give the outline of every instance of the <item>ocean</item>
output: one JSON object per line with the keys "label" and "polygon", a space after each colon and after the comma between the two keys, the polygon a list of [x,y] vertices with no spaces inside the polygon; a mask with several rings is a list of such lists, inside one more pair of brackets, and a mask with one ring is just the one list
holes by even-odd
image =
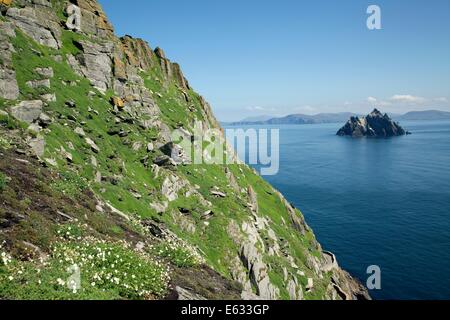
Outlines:
{"label": "ocean", "polygon": [[450,299],[450,121],[411,121],[400,124],[414,134],[409,136],[381,139],[339,137],[335,135],[341,124],[264,126],[255,128],[280,128],[280,169],[277,175],[264,177],[302,212],[324,249],[335,253],[340,266],[365,283],[368,277],[367,268],[372,265],[381,267],[381,290],[371,290],[370,294],[376,299]]}

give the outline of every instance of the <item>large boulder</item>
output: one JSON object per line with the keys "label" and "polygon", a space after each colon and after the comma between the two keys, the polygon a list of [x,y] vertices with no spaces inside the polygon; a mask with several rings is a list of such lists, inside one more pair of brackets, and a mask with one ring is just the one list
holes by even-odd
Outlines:
{"label": "large boulder", "polygon": [[19,90],[18,85],[16,79],[16,75],[14,70],[3,68],[5,69],[0,69],[0,97],[6,99],[10,100],[14,100],[18,98],[19,96]]}
{"label": "large boulder", "polygon": [[38,119],[42,112],[43,104],[42,100],[32,100],[30,101],[23,101],[18,105],[11,108],[11,115],[17,119],[23,121],[27,123],[31,123]]}
{"label": "large boulder", "polygon": [[178,198],[178,193],[182,188],[186,186],[186,182],[175,175],[169,175],[164,181],[162,185],[161,192],[162,195],[166,197],[168,201],[172,202]]}

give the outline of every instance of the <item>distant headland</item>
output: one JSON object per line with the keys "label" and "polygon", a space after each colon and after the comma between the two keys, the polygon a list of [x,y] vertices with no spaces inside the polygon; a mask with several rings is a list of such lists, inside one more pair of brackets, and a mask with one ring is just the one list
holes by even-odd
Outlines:
{"label": "distant headland", "polygon": [[[315,115],[297,114],[293,114],[282,117],[275,117],[267,115],[246,118],[236,122],[222,122],[223,125],[239,126],[246,125],[282,125],[286,124],[293,125],[319,124],[324,123],[340,123],[346,121],[353,116],[363,117],[363,114],[352,113],[348,112],[339,112],[337,113],[320,113]],[[435,110],[425,110],[423,111],[412,111],[405,114],[394,114],[388,113],[391,118],[396,121],[434,120],[450,120],[450,112]]]}

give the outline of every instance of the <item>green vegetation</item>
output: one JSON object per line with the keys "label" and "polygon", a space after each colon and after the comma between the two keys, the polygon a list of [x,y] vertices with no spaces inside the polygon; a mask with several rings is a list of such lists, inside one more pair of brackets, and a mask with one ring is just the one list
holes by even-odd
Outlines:
{"label": "green vegetation", "polygon": [[150,71],[141,73],[141,76],[144,80],[145,85],[151,92],[161,111],[163,120],[167,124],[173,129],[181,127],[187,128],[193,126],[194,121],[201,121],[204,117],[201,111],[200,98],[193,90],[183,91],[175,81],[167,81],[160,66],[160,61],[158,57],[154,56],[152,57],[154,66]]}
{"label": "green vegetation", "polygon": [[6,186],[6,177],[1,171],[0,173],[0,191],[2,191]]}
{"label": "green vegetation", "polygon": [[[15,188],[6,188],[6,176],[0,172],[0,189],[5,209],[0,206],[0,219],[10,219],[7,209],[12,208],[20,215],[11,232],[14,244],[0,250],[0,299],[153,299],[165,296],[170,275],[169,266],[191,271],[205,264],[231,281],[243,240],[231,237],[230,228],[245,236],[241,226],[262,218],[276,236],[272,238],[266,229],[257,231],[262,240],[256,244],[268,269],[270,280],[279,290],[281,299],[289,299],[285,275],[297,275],[299,270],[305,271],[298,278],[302,288],[306,287],[308,278],[314,278],[314,290],[305,294],[306,299],[323,299],[331,277],[320,279],[308,262],[308,258],[321,256],[311,230],[298,231],[294,229],[287,205],[270,185],[245,165],[183,165],[168,168],[152,167],[153,160],[163,154],[158,148],[160,131],[157,125],[147,129],[138,122],[152,117],[137,119],[132,112],[115,111],[109,100],[115,95],[112,90],[102,93],[95,89],[87,79],[76,74],[67,62],[67,56],[80,54],[79,41],[99,41],[74,32],[62,30],[62,49],[56,50],[37,44],[17,29],[17,36],[11,40],[16,52],[12,57],[20,92],[20,100],[42,99],[42,94],[55,93],[56,99],[45,104],[44,112],[52,118],[52,123],[42,132],[46,145],[43,160],[49,165],[49,172],[44,178],[38,169],[28,173],[23,167],[17,167],[24,176],[13,181]],[[157,118],[171,129],[182,127],[191,131],[195,121],[201,121],[213,127],[200,96],[191,89],[184,89],[173,79],[164,74],[158,57],[153,55],[152,68],[139,74],[162,113]],[[162,195],[163,181],[175,175],[185,182],[172,202]],[[31,88],[25,83],[43,78],[34,70],[50,66],[54,73],[50,88]],[[152,238],[145,226],[149,220],[170,229],[170,236],[164,240]],[[24,129],[25,125],[0,113],[0,129]],[[68,280],[75,265],[81,269],[81,286],[72,286]],[[249,188],[257,195],[258,212],[254,214],[249,207]],[[107,211],[105,203],[129,217],[129,221]],[[61,1],[51,0],[61,20],[64,15]],[[27,243],[38,247],[42,252],[29,254]],[[6,138],[0,137],[0,147],[5,148],[11,145]],[[271,248],[278,244],[280,252],[269,254],[266,248]],[[155,204],[165,204],[168,209],[156,212]],[[212,189],[220,190],[226,197],[211,195]],[[146,150],[149,142],[155,143],[155,151]],[[137,241],[146,242],[144,248],[136,249]],[[95,142],[98,150],[89,145],[86,138]],[[295,209],[295,214],[302,218],[302,213]],[[230,184],[230,174],[236,181]],[[105,206],[98,209],[99,201]]]}
{"label": "green vegetation", "polygon": [[174,265],[181,268],[189,267],[193,267],[200,264],[202,260],[195,251],[191,248],[184,244],[171,242],[163,242],[152,248],[151,252],[159,257],[167,259]]}
{"label": "green vegetation", "polygon": [[20,127],[20,125],[17,120],[7,115],[4,115],[0,114],[0,127],[2,126],[10,130],[16,129]]}
{"label": "green vegetation", "polygon": [[74,197],[78,195],[85,190],[88,186],[87,182],[83,178],[72,172],[67,171],[62,173],[60,179],[52,184],[52,188],[57,191],[59,191],[68,196]]}
{"label": "green vegetation", "polygon": [[158,297],[165,294],[169,278],[166,266],[146,255],[135,251],[128,247],[126,243],[113,243],[86,238],[80,241],[80,237],[69,237],[65,234],[54,247],[50,257],[46,258],[41,258],[37,261],[22,262],[14,259],[5,252],[1,251],[2,259],[0,263],[0,293],[2,298],[31,300],[36,299],[45,299],[50,300],[61,299],[145,299]]}

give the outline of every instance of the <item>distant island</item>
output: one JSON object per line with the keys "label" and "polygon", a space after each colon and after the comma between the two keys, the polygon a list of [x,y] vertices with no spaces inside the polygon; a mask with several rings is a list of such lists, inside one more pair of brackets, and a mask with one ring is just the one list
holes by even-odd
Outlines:
{"label": "distant island", "polygon": [[338,136],[367,137],[385,137],[402,136],[410,133],[405,130],[397,123],[390,118],[388,114],[382,114],[378,109],[374,109],[370,114],[365,117],[356,117],[352,116],[348,121],[337,133]]}
{"label": "distant island", "polygon": [[[352,117],[361,117],[364,115],[354,113],[344,112],[339,113],[322,113],[314,115],[298,114],[294,114],[283,117],[279,117],[263,116],[247,118],[240,121],[234,122],[223,123],[223,125],[229,125],[233,126],[244,125],[270,125],[293,124],[297,125],[329,123],[340,123],[345,121]],[[413,111],[402,115],[400,114],[389,114],[390,117],[396,121],[428,120],[450,120],[450,112],[435,110],[427,110],[425,111]]]}
{"label": "distant island", "polygon": [[232,125],[267,125],[290,124],[308,124],[331,123],[337,123],[345,121],[352,116],[358,116],[358,114],[346,112],[340,113],[322,113],[315,115],[298,114],[294,114],[283,117],[277,117],[261,116],[260,118],[256,117],[247,118],[240,121],[225,124]]}

